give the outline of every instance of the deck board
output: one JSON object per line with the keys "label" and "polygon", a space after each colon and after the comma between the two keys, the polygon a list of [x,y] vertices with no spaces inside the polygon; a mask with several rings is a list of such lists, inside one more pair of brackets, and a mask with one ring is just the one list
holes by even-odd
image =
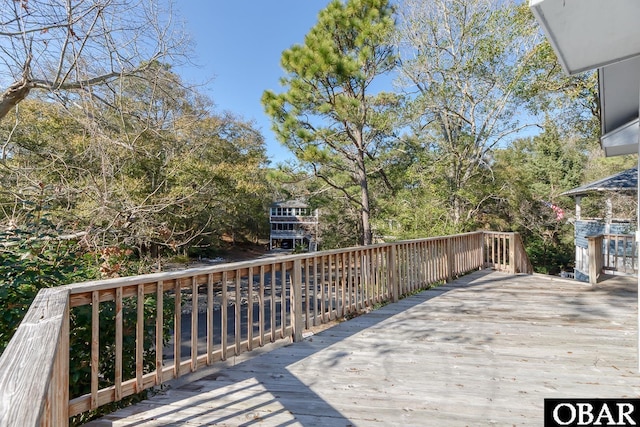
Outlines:
{"label": "deck board", "polygon": [[318,426],[542,425],[544,398],[571,397],[617,398],[640,397],[640,376],[637,371],[637,298],[635,281],[613,279],[592,288],[587,284],[539,275],[517,276],[485,271],[471,274],[444,286],[417,294],[309,337],[304,341],[265,352],[227,368],[213,368],[193,382],[181,382],[148,400],[90,423],[94,426],[199,426],[204,425],[249,426],[301,425]]}

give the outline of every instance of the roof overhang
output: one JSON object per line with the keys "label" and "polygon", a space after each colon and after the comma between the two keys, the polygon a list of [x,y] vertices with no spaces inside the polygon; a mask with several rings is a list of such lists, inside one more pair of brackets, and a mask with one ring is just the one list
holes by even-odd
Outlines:
{"label": "roof overhang", "polygon": [[560,194],[563,195],[576,197],[605,192],[609,192],[625,194],[634,193],[637,191],[638,176],[637,167],[635,167],[581,186]]}
{"label": "roof overhang", "polygon": [[530,7],[552,46],[564,71],[571,75],[631,58],[640,54],[640,0],[530,0]]}
{"label": "roof overhang", "polygon": [[598,73],[602,134],[604,136],[627,124],[637,118],[640,106],[640,55],[638,57],[599,68]]}
{"label": "roof overhang", "polygon": [[609,133],[605,134],[601,137],[601,146],[605,153],[606,158],[607,157],[632,154],[638,154],[638,138],[640,134],[640,127],[638,118],[633,120]]}
{"label": "roof overhang", "polygon": [[606,157],[638,153],[638,137],[640,133],[638,114],[640,107],[640,56],[628,60],[616,63],[598,69],[600,105],[601,129],[602,133],[601,144]]}

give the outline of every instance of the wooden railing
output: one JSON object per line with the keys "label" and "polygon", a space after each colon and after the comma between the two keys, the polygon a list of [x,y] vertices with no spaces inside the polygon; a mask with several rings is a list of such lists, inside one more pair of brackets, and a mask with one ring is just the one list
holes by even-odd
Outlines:
{"label": "wooden railing", "polygon": [[520,273],[533,274],[533,269],[525,250],[520,235],[516,233],[490,232],[483,232],[485,241],[485,256],[484,267],[507,272],[514,274]]}
{"label": "wooden railing", "polygon": [[589,280],[591,284],[596,284],[600,278],[602,273],[621,274],[635,275],[638,274],[638,253],[635,235],[611,234],[606,234],[588,237],[589,269]]}
{"label": "wooden railing", "polygon": [[[471,271],[487,267],[514,273],[531,271],[517,233],[476,232],[458,235],[263,259],[188,270],[82,283],[41,291],[0,359],[0,425],[66,425],[70,416],[89,411],[194,371],[218,361],[284,338],[300,341],[304,329],[362,312],[379,303],[397,300],[404,295],[447,281]],[[73,373],[74,365],[90,370],[88,389],[76,396],[69,393],[69,375]],[[83,329],[90,337],[86,342],[76,339]],[[78,362],[84,344],[88,358]],[[125,355],[131,355],[133,363],[124,363]]]}

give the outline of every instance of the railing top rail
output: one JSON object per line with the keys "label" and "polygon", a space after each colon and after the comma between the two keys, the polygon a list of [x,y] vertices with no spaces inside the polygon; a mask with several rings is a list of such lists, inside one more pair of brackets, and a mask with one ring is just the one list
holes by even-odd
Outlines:
{"label": "railing top rail", "polygon": [[587,238],[608,237],[621,237],[630,238],[635,237],[635,233],[629,233],[625,234],[621,233],[599,233],[601,234],[597,234],[586,236]]}
{"label": "railing top rail", "polygon": [[369,250],[387,247],[394,245],[421,242],[426,242],[481,234],[486,232],[481,231],[445,236],[407,240],[390,243],[383,243],[364,246],[360,246],[308,253],[288,255],[278,255],[252,260],[227,263],[203,267],[192,268],[176,271],[154,273],[136,276],[98,280],[71,284],[61,287],[69,290],[73,294],[82,293],[93,291],[164,281],[178,280],[203,275],[220,273],[227,271],[259,267],[264,265],[268,265],[334,255],[363,250]]}
{"label": "railing top rail", "polygon": [[[43,412],[58,348],[58,343],[65,319],[69,296],[69,291],[61,288],[45,288],[38,293],[13,337],[0,358],[0,392],[0,425],[38,425]],[[30,378],[23,382],[22,378]]]}
{"label": "railing top rail", "polygon": [[481,231],[477,232],[480,233],[490,235],[506,235],[515,234],[515,232],[509,231],[490,231],[486,230],[488,231]]}

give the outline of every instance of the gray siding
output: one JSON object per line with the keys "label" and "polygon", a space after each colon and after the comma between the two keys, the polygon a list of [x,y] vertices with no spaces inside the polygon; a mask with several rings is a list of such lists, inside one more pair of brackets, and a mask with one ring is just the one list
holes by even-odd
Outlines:
{"label": "gray siding", "polygon": [[[605,234],[605,228],[606,226],[604,222],[594,221],[575,221],[575,247],[588,248],[588,242],[587,237],[601,234]],[[630,223],[612,223],[610,226],[610,230],[608,234],[631,234],[636,228]]]}

